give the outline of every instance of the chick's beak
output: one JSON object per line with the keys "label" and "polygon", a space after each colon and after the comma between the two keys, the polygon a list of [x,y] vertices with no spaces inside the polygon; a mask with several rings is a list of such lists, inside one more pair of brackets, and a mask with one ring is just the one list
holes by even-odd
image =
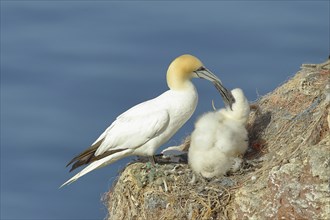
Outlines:
{"label": "chick's beak", "polygon": [[232,104],[236,101],[235,100],[231,92],[226,89],[222,84],[221,80],[214,74],[209,70],[203,66],[198,69],[199,70],[194,71],[197,77],[205,79],[211,81],[214,85],[218,91],[221,95],[226,106],[228,106],[231,108],[232,108]]}

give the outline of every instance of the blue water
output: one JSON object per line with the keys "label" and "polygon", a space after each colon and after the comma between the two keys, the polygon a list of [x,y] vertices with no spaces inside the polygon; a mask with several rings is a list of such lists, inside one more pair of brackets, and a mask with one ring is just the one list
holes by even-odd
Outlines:
{"label": "blue water", "polygon": [[[65,166],[73,156],[89,146],[120,113],[137,103],[156,96],[166,90],[165,73],[168,65],[174,57],[188,52],[199,57],[207,67],[219,76],[228,88],[242,87],[251,101],[271,91],[294,74],[302,63],[320,63],[329,56],[329,1],[259,1],[157,2],[61,1],[1,1],[1,219],[103,219],[107,212],[99,198],[109,189],[118,172],[130,159],[123,160],[87,175],[75,183],[59,190],[59,186],[71,176]],[[195,83],[200,95],[198,108],[192,118],[165,146],[176,144],[193,129],[193,123],[198,115],[211,109],[211,99],[215,100],[218,107],[223,106],[220,97],[209,82],[196,79]]]}

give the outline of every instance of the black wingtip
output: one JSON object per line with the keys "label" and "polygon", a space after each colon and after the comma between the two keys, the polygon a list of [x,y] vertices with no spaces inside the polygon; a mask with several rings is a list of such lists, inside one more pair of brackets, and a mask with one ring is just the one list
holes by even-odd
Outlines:
{"label": "black wingtip", "polygon": [[77,168],[73,166],[72,166],[70,170],[68,171],[71,172],[75,169]]}
{"label": "black wingtip", "polygon": [[73,158],[66,166],[66,167],[70,166],[73,162],[77,160],[77,156]]}

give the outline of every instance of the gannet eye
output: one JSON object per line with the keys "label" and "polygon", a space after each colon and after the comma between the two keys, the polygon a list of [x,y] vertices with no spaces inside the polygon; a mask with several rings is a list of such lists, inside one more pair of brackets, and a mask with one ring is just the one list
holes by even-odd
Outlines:
{"label": "gannet eye", "polygon": [[207,69],[203,66],[202,66],[195,71],[196,72],[205,70]]}

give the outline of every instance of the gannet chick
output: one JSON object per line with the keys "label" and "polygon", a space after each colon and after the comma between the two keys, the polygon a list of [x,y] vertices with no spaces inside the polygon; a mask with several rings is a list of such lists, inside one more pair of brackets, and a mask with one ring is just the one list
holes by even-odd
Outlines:
{"label": "gannet chick", "polygon": [[198,95],[194,86],[191,81],[191,78],[202,78],[211,81],[219,91],[227,105],[231,106],[233,102],[233,96],[222,85],[221,81],[212,72],[205,68],[201,61],[197,58],[191,55],[182,55],[175,59],[169,66],[167,73],[167,84],[170,89],[159,96],[155,98],[139,104],[133,107],[122,114],[112,123],[90,147],[72,159],[67,166],[72,165],[71,171],[83,165],[89,165],[62,185],[63,186],[71,183],[86,174],[98,168],[101,168],[122,158],[133,155],[144,156],[153,156],[156,150],[163,144],[168,141],[191,116],[195,110],[198,99]]}
{"label": "gannet chick", "polygon": [[191,136],[191,141],[188,156],[188,161],[191,168],[195,173],[200,174],[204,177],[207,178],[219,177],[226,174],[231,169],[237,170],[240,163],[240,155],[244,154],[248,146],[248,133],[245,127],[249,116],[250,109],[249,104],[241,89],[236,88],[231,91],[235,101],[232,105],[232,110],[228,107],[212,112],[208,112],[200,117],[195,124],[195,128]]}

